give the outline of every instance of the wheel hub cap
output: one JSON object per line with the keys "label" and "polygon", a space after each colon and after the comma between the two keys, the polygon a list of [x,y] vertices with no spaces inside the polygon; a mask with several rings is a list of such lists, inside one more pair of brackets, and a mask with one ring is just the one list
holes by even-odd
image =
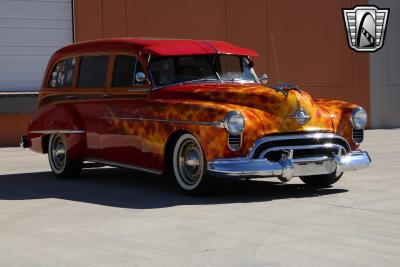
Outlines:
{"label": "wheel hub cap", "polygon": [[62,138],[58,136],[59,137],[56,137],[53,143],[51,154],[52,156],[52,160],[54,164],[54,167],[58,169],[58,170],[62,170],[64,168],[66,160],[66,152],[65,145]]}
{"label": "wheel hub cap", "polygon": [[179,171],[183,180],[186,184],[191,185],[197,183],[202,176],[203,170],[203,163],[201,159],[202,154],[200,149],[196,143],[192,140],[187,140],[181,145],[178,156]]}

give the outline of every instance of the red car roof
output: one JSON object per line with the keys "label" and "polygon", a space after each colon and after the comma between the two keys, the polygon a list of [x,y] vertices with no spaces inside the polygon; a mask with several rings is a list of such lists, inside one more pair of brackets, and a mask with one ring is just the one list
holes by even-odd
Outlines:
{"label": "red car roof", "polygon": [[57,56],[60,56],[71,53],[88,52],[102,50],[129,50],[133,48],[144,53],[150,53],[155,55],[164,56],[195,55],[214,54],[229,54],[247,56],[259,56],[256,52],[252,50],[236,46],[227,42],[221,41],[192,40],[188,39],[156,39],[134,38],[109,38],[72,44],[61,49],[56,52]]}

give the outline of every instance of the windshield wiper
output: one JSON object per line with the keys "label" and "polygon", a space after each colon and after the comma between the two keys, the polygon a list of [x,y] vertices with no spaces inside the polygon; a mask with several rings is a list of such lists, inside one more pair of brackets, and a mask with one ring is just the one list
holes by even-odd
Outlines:
{"label": "windshield wiper", "polygon": [[181,83],[182,84],[186,84],[200,82],[211,82],[220,81],[219,79],[213,78],[200,78],[202,79],[198,79],[186,81]]}
{"label": "windshield wiper", "polygon": [[254,83],[254,81],[245,79],[237,78],[232,78],[230,79],[222,79],[222,81],[235,82],[247,82]]}

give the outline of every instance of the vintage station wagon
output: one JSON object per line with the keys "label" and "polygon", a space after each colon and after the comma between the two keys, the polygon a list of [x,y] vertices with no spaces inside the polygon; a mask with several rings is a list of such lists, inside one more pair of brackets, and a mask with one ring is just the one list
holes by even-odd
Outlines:
{"label": "vintage station wagon", "polygon": [[367,167],[371,161],[368,153],[359,150],[359,145],[363,140],[363,130],[367,123],[367,114],[360,106],[342,101],[315,99],[297,86],[282,84],[267,86],[267,76],[256,77],[251,57],[258,56],[254,51],[219,41],[123,38],[116,38],[72,44],[57,51],[50,60],[38,99],[38,110],[31,120],[27,136],[23,136],[22,145],[40,153],[47,153],[52,171],[57,177],[76,177],[87,163],[135,169],[157,174],[169,173],[174,176],[181,189],[192,194],[204,192],[214,177],[255,178],[275,177],[285,182],[296,176],[311,186],[328,186],[339,180],[343,172]]}

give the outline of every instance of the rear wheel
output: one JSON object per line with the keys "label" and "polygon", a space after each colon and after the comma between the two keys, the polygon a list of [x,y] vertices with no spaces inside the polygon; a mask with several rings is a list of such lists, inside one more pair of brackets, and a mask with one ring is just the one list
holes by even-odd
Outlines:
{"label": "rear wheel", "polygon": [[48,145],[48,156],[51,169],[54,175],[58,177],[65,178],[73,178],[78,177],[81,171],[82,165],[82,161],[70,159],[66,145],[65,140],[63,136],[58,134],[55,134],[50,137]]}
{"label": "rear wheel", "polygon": [[172,168],[176,181],[180,187],[186,194],[197,195],[206,193],[209,189],[210,179],[206,174],[206,161],[200,144],[196,138],[191,134],[186,133],[178,138],[175,144],[173,152]]}
{"label": "rear wheel", "polygon": [[337,182],[342,176],[343,173],[337,176],[336,173],[332,173],[332,174],[323,175],[305,176],[300,177],[301,180],[307,185],[315,187],[328,187],[333,184]]}

